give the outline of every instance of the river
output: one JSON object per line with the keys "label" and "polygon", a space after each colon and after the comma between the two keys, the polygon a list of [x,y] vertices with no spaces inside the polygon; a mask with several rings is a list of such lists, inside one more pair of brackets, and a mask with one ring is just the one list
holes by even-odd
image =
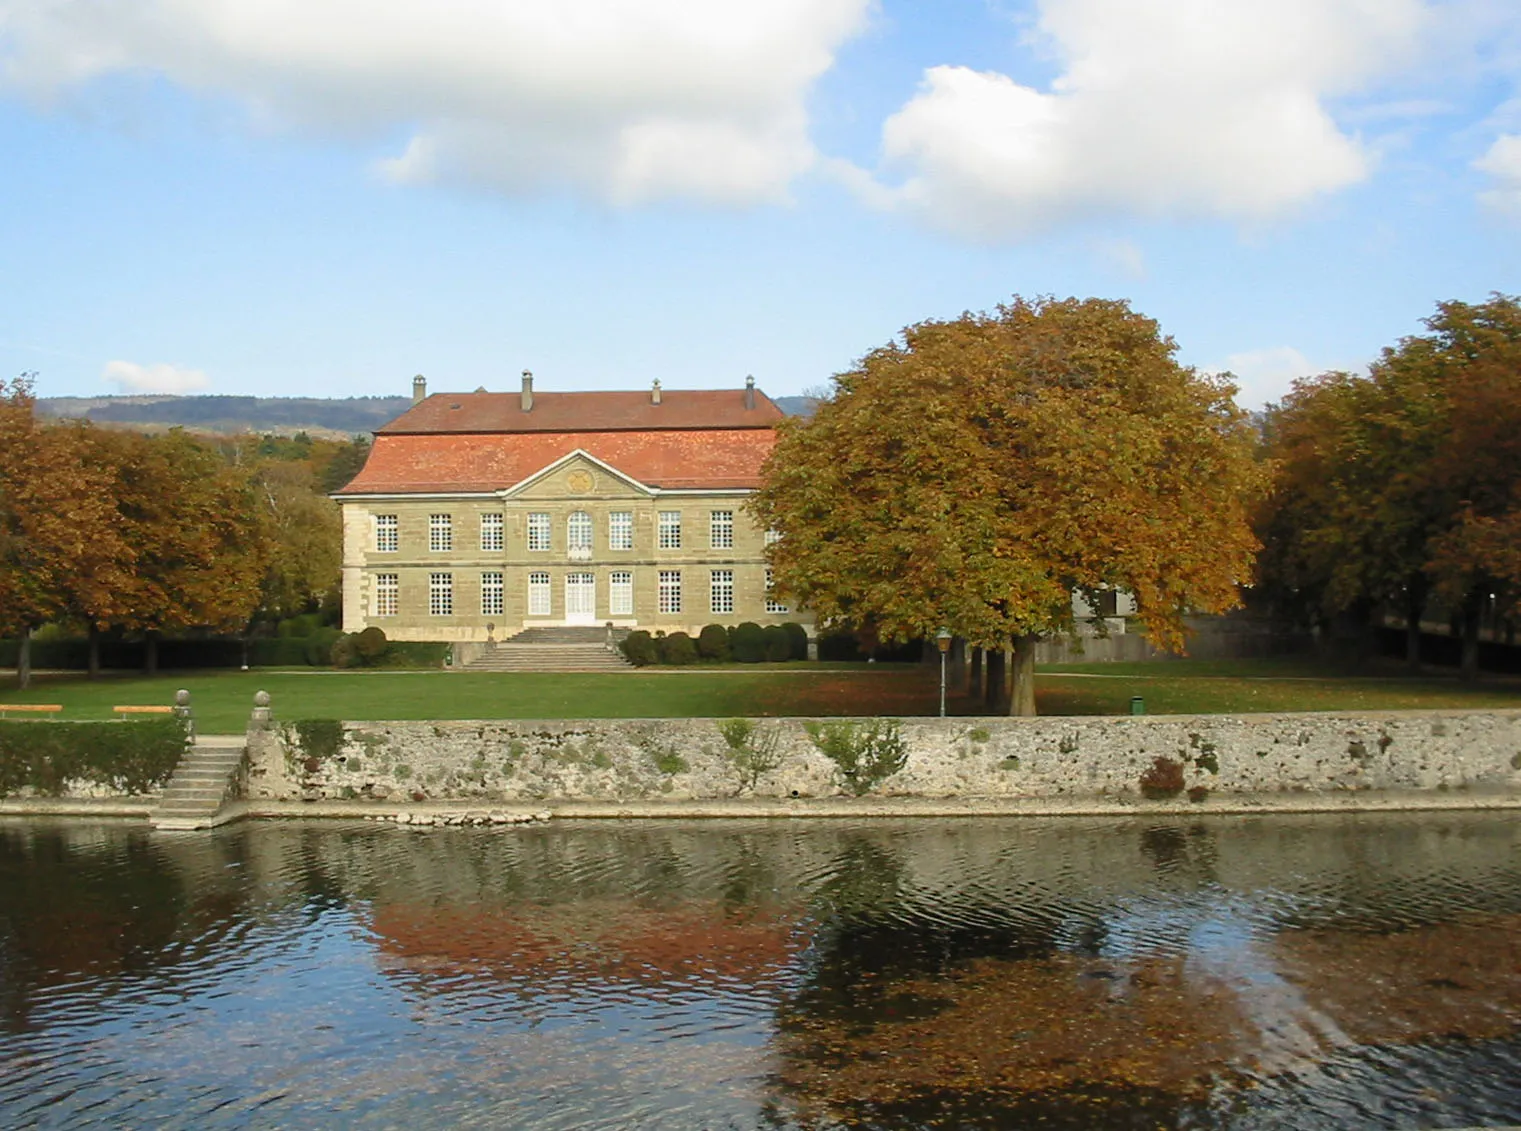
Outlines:
{"label": "river", "polygon": [[1502,812],[1258,817],[570,822],[495,828],[414,828],[370,822],[249,822],[202,834],[154,834],[129,824],[0,821],[0,1124],[7,1127],[732,1129],[917,1128],[1449,1128],[1521,1122],[1521,821]]}

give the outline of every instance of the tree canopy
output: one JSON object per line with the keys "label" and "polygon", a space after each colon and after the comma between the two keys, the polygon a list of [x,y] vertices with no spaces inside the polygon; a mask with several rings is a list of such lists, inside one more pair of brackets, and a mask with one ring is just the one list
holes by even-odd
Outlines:
{"label": "tree canopy", "polygon": [[[1166,648],[1182,648],[1186,612],[1225,610],[1237,604],[1257,547],[1248,516],[1266,475],[1254,457],[1255,435],[1232,399],[1232,386],[1177,364],[1174,343],[1123,301],[1018,298],[992,312],[916,324],[841,375],[813,419],[785,421],[752,509],[760,522],[784,534],[770,550],[777,586],[828,621],[868,625],[891,641],[931,636],[942,626],[977,646],[1000,650],[1011,645],[1027,672],[1037,637],[1074,629],[1073,595],[1129,590],[1149,638]],[[1033,713],[1033,690],[1017,676],[1013,711]]]}
{"label": "tree canopy", "polygon": [[1360,621],[1385,608],[1404,617],[1411,632],[1410,660],[1417,663],[1419,623],[1432,596],[1461,615],[1465,639],[1464,668],[1475,672],[1478,616],[1492,593],[1502,613],[1521,611],[1521,397],[1521,299],[1497,294],[1484,303],[1443,302],[1426,322],[1427,334],[1410,336],[1385,351],[1364,377],[1335,372],[1301,382],[1266,418],[1265,444],[1278,469],[1275,490],[1259,521],[1265,547],[1259,567],[1264,588],[1282,610],[1308,620],[1352,613]]}

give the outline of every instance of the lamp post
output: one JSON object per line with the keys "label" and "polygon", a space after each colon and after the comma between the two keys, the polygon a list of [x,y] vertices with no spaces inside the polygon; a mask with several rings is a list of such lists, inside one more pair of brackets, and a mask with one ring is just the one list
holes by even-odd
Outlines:
{"label": "lamp post", "polygon": [[937,632],[935,638],[940,654],[940,680],[939,715],[943,718],[946,714],[946,660],[948,651],[953,638],[950,632],[942,626]]}

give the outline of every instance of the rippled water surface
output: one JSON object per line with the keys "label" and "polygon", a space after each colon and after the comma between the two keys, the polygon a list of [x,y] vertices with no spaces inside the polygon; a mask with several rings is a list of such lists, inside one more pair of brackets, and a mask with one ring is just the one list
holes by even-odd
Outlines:
{"label": "rippled water surface", "polygon": [[1521,1121],[1521,821],[1496,813],[1302,818],[555,823],[530,828],[421,829],[364,823],[247,823],[208,834],[152,834],[124,825],[0,824],[0,1126],[80,1127],[893,1128],[1445,1128]]}

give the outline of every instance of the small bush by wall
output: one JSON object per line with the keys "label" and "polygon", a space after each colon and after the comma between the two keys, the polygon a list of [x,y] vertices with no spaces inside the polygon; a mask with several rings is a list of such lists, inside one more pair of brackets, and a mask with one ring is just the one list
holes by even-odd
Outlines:
{"label": "small bush by wall", "polygon": [[806,629],[800,624],[796,622],[787,622],[781,625],[782,630],[786,633],[790,643],[790,653],[789,658],[793,660],[808,660],[808,637]]}
{"label": "small bush by wall", "polygon": [[61,794],[72,781],[104,786],[118,793],[141,794],[166,784],[184,752],[187,735],[183,722],[172,717],[128,722],[44,722],[0,720],[0,798],[27,789],[52,797]]}
{"label": "small bush by wall", "polygon": [[765,659],[765,631],[755,622],[744,622],[736,626],[731,641],[733,658],[740,663],[759,663]]}
{"label": "small bush by wall", "polygon": [[696,663],[698,659],[697,646],[690,636],[683,632],[676,632],[659,639],[659,656],[662,663],[671,665],[684,666]]}
{"label": "small bush by wall", "polygon": [[636,630],[629,633],[619,644],[619,648],[630,663],[640,667],[657,663],[658,657],[653,638],[647,630]]}
{"label": "small bush by wall", "polygon": [[698,653],[703,659],[718,662],[729,660],[731,654],[728,630],[723,626],[716,624],[709,624],[702,629],[697,640]]}
{"label": "small bush by wall", "polygon": [[763,630],[763,653],[766,662],[776,663],[785,662],[791,658],[792,642],[787,632],[780,624],[767,625]]}

